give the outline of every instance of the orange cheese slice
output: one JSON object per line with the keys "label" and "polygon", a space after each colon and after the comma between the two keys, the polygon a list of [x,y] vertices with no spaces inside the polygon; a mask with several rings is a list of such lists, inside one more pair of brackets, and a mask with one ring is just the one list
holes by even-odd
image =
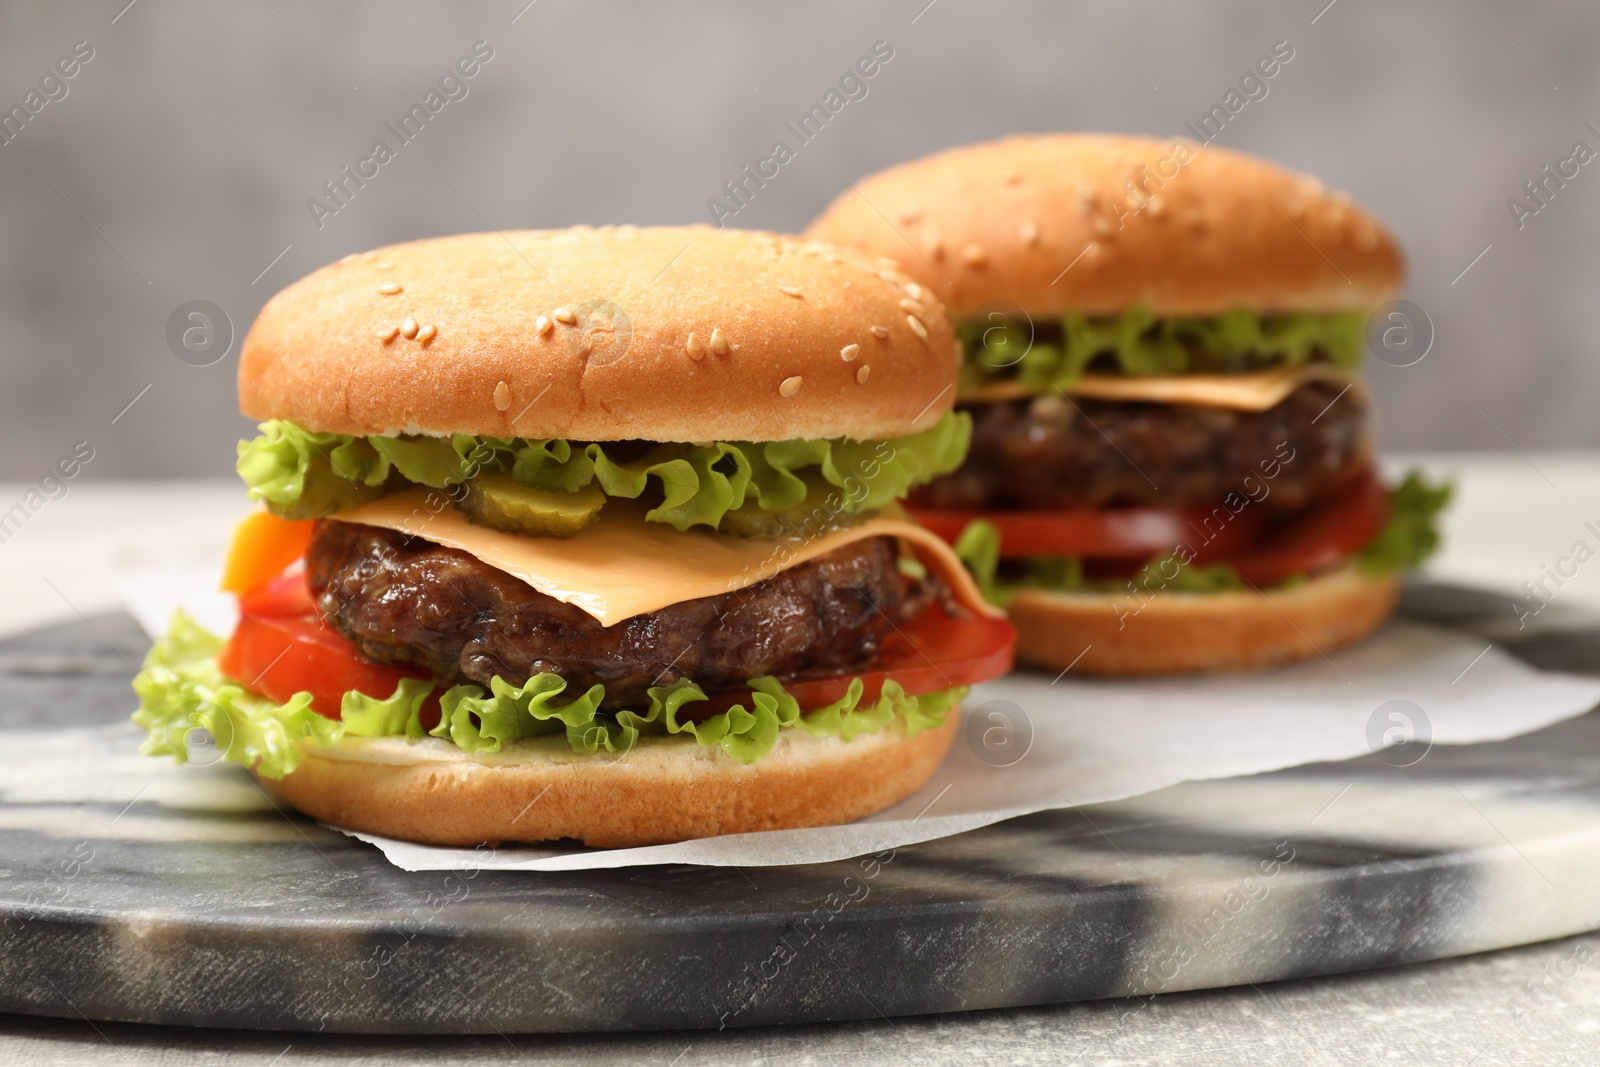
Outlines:
{"label": "orange cheese slice", "polygon": [[596,521],[571,538],[535,537],[502,532],[469,522],[443,491],[418,488],[396,493],[334,515],[334,519],[391,529],[464,551],[555,599],[576,606],[607,626],[685,601],[733,592],[866,537],[891,536],[910,543],[923,565],[943,579],[961,605],[979,614],[998,615],[983,599],[969,573],[944,541],[912,522],[880,516],[814,536],[776,540],[743,538],[698,527],[681,533],[667,524],[643,521],[643,509],[629,500],[609,500]]}
{"label": "orange cheese slice", "polygon": [[[1264,411],[1276,406],[1302,385],[1312,381],[1355,381],[1352,375],[1344,369],[1328,363],[1310,363],[1245,373],[1142,376],[1090,373],[1062,391],[1066,394],[1109,400],[1193,405],[1248,411]],[[1017,380],[989,384],[961,397],[962,401],[993,401],[1027,396],[1035,392]]]}

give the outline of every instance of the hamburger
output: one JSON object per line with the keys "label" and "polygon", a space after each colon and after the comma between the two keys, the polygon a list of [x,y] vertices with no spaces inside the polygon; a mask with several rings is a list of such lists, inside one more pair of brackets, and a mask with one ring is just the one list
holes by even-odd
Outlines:
{"label": "hamburger", "polygon": [[967,686],[1009,669],[1015,635],[943,541],[905,519],[899,498],[958,465],[969,441],[969,417],[952,411],[959,345],[937,302],[897,268],[813,242],[754,232],[627,227],[469,235],[419,241],[348,257],[293,284],[266,304],[241,347],[239,405],[260,431],[239,445],[237,469],[259,509],[238,525],[221,585],[238,596],[238,623],[229,636],[211,635],[180,612],[135,681],[146,753],[185,759],[197,728],[289,806],[336,826],[435,845],[564,840],[604,847],[850,821],[904,798],[924,782],[949,748]]}
{"label": "hamburger", "polygon": [[1264,161],[1215,147],[1129,136],[1066,134],[1018,137],[943,152],[864,178],[810,225],[808,236],[892,258],[949,309],[965,348],[957,406],[974,420],[972,448],[961,468],[914,490],[911,507],[921,520],[953,541],[1019,628],[1018,658],[1047,669],[1109,675],[1163,674],[1257,667],[1322,654],[1372,633],[1394,611],[1403,573],[1436,547],[1433,520],[1449,492],[1416,476],[1386,487],[1374,464],[1369,397],[1358,376],[1369,319],[1400,287],[1403,261],[1392,235],[1345,196]]}

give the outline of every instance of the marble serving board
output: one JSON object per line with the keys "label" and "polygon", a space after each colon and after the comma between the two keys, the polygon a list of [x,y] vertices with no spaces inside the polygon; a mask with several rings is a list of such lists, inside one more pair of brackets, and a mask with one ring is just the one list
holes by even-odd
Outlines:
{"label": "marble serving board", "polygon": [[[717,1027],[880,1017],[1160,993],[1316,975],[1432,959],[1541,940],[1600,927],[1600,712],[1506,742],[1406,750],[1246,778],[1185,784],[1123,802],[1041,813],[898,851],[829,864],[755,869],[667,866],[545,874],[399,871],[369,846],[273,807],[241,774],[236,808],[191,810],[169,798],[59,797],[0,806],[0,1011],[167,1024],[356,1032],[477,1033]],[[147,643],[130,618],[105,616],[0,642],[0,742],[38,744],[41,730],[71,728],[127,744],[128,680]],[[1483,633],[1541,667],[1600,674],[1600,623],[1506,634],[1506,598],[1427,585],[1408,594],[1408,615]]]}

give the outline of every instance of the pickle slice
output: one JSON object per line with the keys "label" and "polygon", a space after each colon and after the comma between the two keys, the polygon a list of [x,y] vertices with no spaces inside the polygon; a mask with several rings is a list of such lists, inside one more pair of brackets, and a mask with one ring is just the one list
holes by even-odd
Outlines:
{"label": "pickle slice", "polygon": [[457,506],[471,522],[505,532],[531,536],[572,537],[595,520],[605,502],[605,495],[598,485],[593,483],[574,492],[551,491],[523,486],[507,475],[497,472],[482,472],[467,483]]}

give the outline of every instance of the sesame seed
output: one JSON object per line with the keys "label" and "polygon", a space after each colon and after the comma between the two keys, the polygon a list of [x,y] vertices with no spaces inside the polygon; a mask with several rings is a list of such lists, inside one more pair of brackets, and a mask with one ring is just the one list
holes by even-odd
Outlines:
{"label": "sesame seed", "polygon": [[855,377],[857,382],[861,384],[865,384],[870,376],[870,365],[863,364],[858,370]]}
{"label": "sesame seed", "polygon": [[850,344],[845,346],[841,350],[841,358],[846,362],[850,362],[856,359],[860,352],[860,344]]}
{"label": "sesame seed", "polygon": [[892,270],[897,269],[899,265],[897,261],[886,257],[878,257],[877,262],[880,267]]}
{"label": "sesame seed", "polygon": [[880,325],[873,325],[869,328],[873,336],[881,340],[889,337],[890,332],[887,327]]}
{"label": "sesame seed", "polygon": [[1091,228],[1096,235],[1105,236],[1112,232],[1113,226],[1109,219],[1102,215],[1096,214],[1093,218],[1091,224]]}
{"label": "sesame seed", "polygon": [[969,244],[963,248],[962,255],[965,262],[972,266],[980,265],[987,260],[986,252],[980,244]]}
{"label": "sesame seed", "polygon": [[801,376],[792,376],[783,380],[779,387],[780,395],[786,398],[794,396],[800,389],[802,384],[802,380]]}
{"label": "sesame seed", "polygon": [[399,327],[392,325],[378,331],[376,335],[380,341],[387,343],[393,340],[399,334]]}
{"label": "sesame seed", "polygon": [[422,344],[426,344],[434,338],[437,334],[437,327],[431,323],[421,328],[417,335],[416,340]]}
{"label": "sesame seed", "polygon": [[546,315],[541,314],[537,317],[534,327],[537,334],[541,336],[546,336],[550,334],[554,327],[553,321]]}
{"label": "sesame seed", "polygon": [[1159,219],[1165,216],[1166,212],[1166,203],[1158,196],[1151,196],[1146,205],[1146,209],[1152,218]]}
{"label": "sesame seed", "polygon": [[511,404],[511,395],[509,386],[506,382],[500,381],[495,388],[493,396],[495,407],[502,412],[508,410]]}
{"label": "sesame seed", "polygon": [[706,350],[703,343],[700,341],[695,333],[691,332],[688,336],[686,343],[686,348],[690,358],[697,361],[703,359]]}
{"label": "sesame seed", "polygon": [[908,282],[902,286],[902,290],[912,299],[919,300],[924,296],[924,290],[920,285],[914,282]]}
{"label": "sesame seed", "polygon": [[558,307],[552,313],[553,318],[560,323],[567,325],[573,325],[577,322],[576,315],[569,308],[563,307]]}
{"label": "sesame seed", "polygon": [[378,287],[378,292],[382,295],[394,295],[399,294],[402,290],[402,286],[397,283],[386,283]]}
{"label": "sesame seed", "polygon": [[714,328],[710,337],[709,346],[711,350],[718,355],[726,355],[729,350],[729,343],[719,328]]}
{"label": "sesame seed", "polygon": [[919,338],[926,340],[928,336],[927,329],[920,319],[913,315],[907,315],[906,320],[913,332],[917,334]]}
{"label": "sesame seed", "polygon": [[901,299],[898,304],[899,308],[915,316],[924,316],[928,313],[924,305],[914,300],[908,299]]}
{"label": "sesame seed", "polygon": [[377,269],[389,269],[393,267],[393,262],[383,261],[376,264]]}
{"label": "sesame seed", "polygon": [[1021,225],[1019,233],[1020,238],[1025,245],[1031,246],[1037,243],[1038,239],[1038,230],[1036,225],[1031,221],[1027,221]]}
{"label": "sesame seed", "polygon": [[781,285],[777,287],[779,291],[791,297],[798,298],[802,298],[803,294],[799,288],[794,286]]}
{"label": "sesame seed", "polygon": [[400,329],[400,334],[409,340],[416,337],[420,329],[419,325],[412,317],[408,316],[404,321]]}
{"label": "sesame seed", "polygon": [[880,279],[893,285],[899,285],[903,276],[893,270],[880,270],[876,273]]}

